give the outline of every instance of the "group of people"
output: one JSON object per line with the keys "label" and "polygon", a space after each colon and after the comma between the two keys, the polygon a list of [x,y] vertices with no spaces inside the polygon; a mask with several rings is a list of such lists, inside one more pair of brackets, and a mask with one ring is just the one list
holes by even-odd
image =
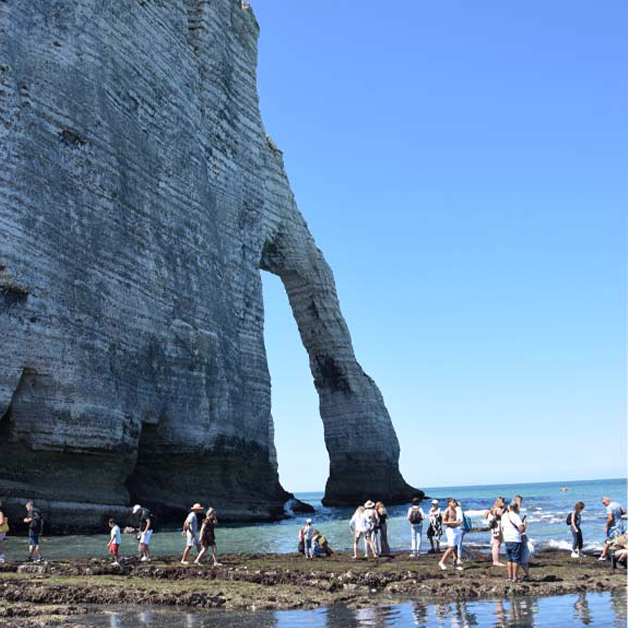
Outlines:
{"label": "group of people", "polygon": [[[455,570],[463,570],[462,554],[464,534],[471,530],[471,523],[459,502],[452,498],[447,499],[447,507],[441,512],[439,500],[433,499],[427,516],[421,507],[419,498],[414,498],[405,516],[410,526],[410,557],[420,556],[424,522],[428,521],[427,536],[430,542],[430,552],[439,552],[444,529],[447,547],[439,561],[439,568],[447,571],[449,558]],[[504,497],[498,497],[489,510],[484,512],[486,524],[491,536],[492,565],[507,568],[508,581],[518,581],[521,569],[525,579],[530,579],[529,556],[535,550],[527,535],[527,517],[521,514],[522,496],[516,495],[507,505]],[[376,557],[390,555],[388,536],[388,512],[383,503],[369,500],[357,508],[350,521],[350,527],[353,538],[353,558],[357,560],[359,544],[363,541],[364,555]],[[191,552],[195,547],[197,554],[194,563],[198,564],[211,548],[213,565],[219,565],[215,534],[218,522],[215,510],[195,502],[183,524],[182,535],[186,540],[181,562],[188,565]],[[601,499],[606,510],[605,541],[599,560],[613,559],[613,565],[627,563],[628,547],[623,518],[626,512],[620,504],[605,496]],[[334,554],[325,535],[314,527],[311,518],[307,520],[298,533],[299,551],[309,559]],[[150,561],[150,542],[155,529],[155,518],[149,509],[137,504],[132,508],[132,514],[138,517],[139,556],[142,561]],[[26,517],[22,520],[29,528],[29,560],[42,561],[39,539],[44,523],[40,510],[29,500],[26,504]],[[583,549],[582,514],[586,505],[578,500],[566,520],[572,535],[572,558],[581,558]],[[107,546],[114,565],[118,565],[122,531],[114,517],[108,519],[110,534]],[[0,502],[0,563],[4,562],[4,540],[9,530],[9,522]],[[505,544],[506,564],[500,561],[501,544]]]}
{"label": "group of people", "polygon": [[[218,523],[216,512],[212,507],[204,508],[200,503],[195,503],[191,508],[183,523],[182,535],[185,539],[185,545],[180,564],[188,565],[192,549],[196,549],[197,555],[194,561],[195,564],[200,564],[206,553],[211,549],[214,566],[220,566],[215,537],[215,529]],[[151,559],[150,548],[150,542],[155,529],[155,518],[149,509],[137,504],[132,509],[133,514],[139,517],[138,539],[140,544],[138,548],[141,561],[147,561]],[[109,526],[111,530],[108,546],[110,554],[114,557],[113,565],[119,565],[119,551],[121,540],[121,531],[114,518],[109,518]]]}

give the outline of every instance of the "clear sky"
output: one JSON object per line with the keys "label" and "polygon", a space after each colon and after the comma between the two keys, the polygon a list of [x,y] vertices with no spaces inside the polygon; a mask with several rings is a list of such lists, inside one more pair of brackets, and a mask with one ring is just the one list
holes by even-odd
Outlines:
{"label": "clear sky", "polygon": [[[626,289],[628,94],[626,78],[628,5],[624,0],[575,0],[400,2],[317,0],[253,0],[260,27],[259,88],[265,128],[282,150],[298,204],[335,274],[340,299],[360,363],[379,385],[400,438],[402,474],[415,487],[626,477]],[[267,349],[271,371],[280,477],[288,491],[322,490],[329,470],[318,406],[306,355],[279,279],[264,274]]]}

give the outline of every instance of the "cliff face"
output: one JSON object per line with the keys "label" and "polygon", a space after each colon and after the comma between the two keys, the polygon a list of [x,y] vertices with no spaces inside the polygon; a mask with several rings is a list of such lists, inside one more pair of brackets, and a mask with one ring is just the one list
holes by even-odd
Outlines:
{"label": "cliff face", "polygon": [[319,399],[331,463],[327,502],[340,504],[366,495],[404,501],[411,491],[398,473],[398,442],[377,386],[358,366],[337,300],[332,274],[296,206],[283,167],[281,153],[265,135],[259,112],[255,78],[258,26],[249,6],[234,0],[11,0],[0,5],[0,494],[15,499],[30,497],[47,501],[59,526],[79,502],[88,521],[137,500],[173,513],[200,499],[234,517],[267,518],[279,515],[288,496],[278,482],[270,405],[270,382],[263,341],[263,311],[260,268],[278,274],[284,282],[310,361]]}

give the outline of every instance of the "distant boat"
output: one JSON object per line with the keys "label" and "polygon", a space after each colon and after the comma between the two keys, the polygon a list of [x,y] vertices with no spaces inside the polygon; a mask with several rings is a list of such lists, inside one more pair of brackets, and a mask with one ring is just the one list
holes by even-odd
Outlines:
{"label": "distant boat", "polygon": [[561,492],[568,492],[570,489],[567,487],[562,487],[560,488]]}

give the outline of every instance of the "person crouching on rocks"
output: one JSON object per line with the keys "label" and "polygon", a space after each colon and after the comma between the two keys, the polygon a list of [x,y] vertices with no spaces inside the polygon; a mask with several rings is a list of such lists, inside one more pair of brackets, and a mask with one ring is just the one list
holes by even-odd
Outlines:
{"label": "person crouching on rocks", "polygon": [[318,530],[314,530],[312,538],[312,553],[313,557],[322,556],[332,556],[334,553],[330,546],[326,537]]}
{"label": "person crouching on rocks", "polygon": [[108,523],[110,530],[110,539],[107,546],[110,555],[112,555],[113,559],[112,566],[119,566],[119,550],[121,543],[121,533],[120,528],[115,522],[114,518],[109,518]]}
{"label": "person crouching on rocks", "polygon": [[442,523],[445,529],[448,547],[439,562],[439,567],[443,570],[447,570],[446,561],[451,555],[456,569],[460,570],[464,569],[461,565],[457,564],[457,554],[462,532],[460,528],[461,523],[457,520],[456,511],[457,503],[455,499],[449,497],[448,502],[448,506],[444,513]]}
{"label": "person crouching on rocks", "polygon": [[221,564],[217,558],[217,549],[215,537],[215,528],[218,523],[216,513],[212,507],[209,507],[201,525],[200,536],[200,541],[202,548],[194,562],[199,565],[202,558],[210,547],[212,551],[213,563],[214,566],[221,566]]}
{"label": "person crouching on rocks", "polygon": [[145,508],[138,504],[135,504],[132,510],[133,514],[139,516],[139,548],[140,560],[143,562],[150,560],[150,550],[149,546],[153,533],[153,522],[152,515],[149,509]]}
{"label": "person crouching on rocks", "polygon": [[189,513],[184,522],[182,533],[182,536],[186,537],[186,546],[182,555],[181,564],[189,565],[188,558],[192,547],[195,547],[199,556],[201,551],[201,544],[199,538],[199,529],[197,513],[201,513],[204,509],[199,503],[195,503],[191,508]]}

